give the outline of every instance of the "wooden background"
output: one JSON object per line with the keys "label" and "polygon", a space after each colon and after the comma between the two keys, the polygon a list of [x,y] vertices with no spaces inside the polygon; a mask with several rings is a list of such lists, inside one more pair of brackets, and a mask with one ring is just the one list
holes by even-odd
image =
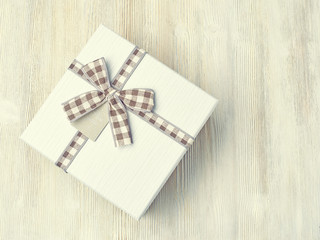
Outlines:
{"label": "wooden background", "polygon": [[[320,239],[320,51],[320,2],[316,0],[197,0],[157,1],[143,0],[91,1],[41,0],[0,0],[0,190],[0,240],[33,239],[237,239]],[[69,64],[81,49],[100,23],[105,25],[142,48],[220,100],[219,105],[192,147],[168,181],[144,217],[138,222],[130,217],[66,174],[20,140],[19,136],[63,74]]]}

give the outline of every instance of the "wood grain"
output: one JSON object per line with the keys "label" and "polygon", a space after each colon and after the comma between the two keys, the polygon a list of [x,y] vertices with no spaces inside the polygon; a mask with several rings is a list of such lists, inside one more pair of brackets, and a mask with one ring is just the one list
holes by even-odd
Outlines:
{"label": "wood grain", "polygon": [[[320,67],[320,3],[316,0],[268,0],[245,0],[207,1],[203,0],[151,1],[144,0],[130,1],[90,1],[0,0],[0,167],[0,239],[209,239],[320,239],[320,110]],[[20,135],[60,78],[68,65],[77,54],[100,23],[105,25],[142,48],[220,100],[218,107],[200,134],[192,148],[184,158],[144,217],[138,222],[125,214],[52,164],[18,139]]]}

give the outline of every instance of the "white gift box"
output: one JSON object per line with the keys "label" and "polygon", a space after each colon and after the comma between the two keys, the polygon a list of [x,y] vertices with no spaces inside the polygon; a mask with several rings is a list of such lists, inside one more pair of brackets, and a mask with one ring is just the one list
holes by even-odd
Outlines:
{"label": "white gift box", "polygon": [[[134,114],[128,111],[133,144],[128,146],[120,147],[115,147],[109,125],[107,125],[96,140],[87,140],[68,168],[67,172],[88,186],[109,201],[138,220],[150,205],[187,150],[187,148],[178,143]],[[217,103],[217,100],[148,54],[146,54],[125,85],[123,89],[140,88],[152,89],[155,93],[155,106],[153,111],[179,128],[195,138],[212,113]],[[21,136],[24,141],[55,163],[60,157],[78,130],[70,124],[62,108],[61,103],[84,92],[91,90],[92,86],[68,69]],[[103,56],[106,61],[111,79],[113,79],[135,46],[110,30],[101,25],[90,39],[76,59],[80,62],[85,64]]]}

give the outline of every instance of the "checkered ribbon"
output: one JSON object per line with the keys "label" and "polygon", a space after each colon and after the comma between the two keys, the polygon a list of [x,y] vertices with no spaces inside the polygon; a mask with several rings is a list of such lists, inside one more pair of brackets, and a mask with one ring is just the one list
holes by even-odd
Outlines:
{"label": "checkered ribbon", "polygon": [[[135,47],[129,55],[111,82],[109,80],[106,65],[104,59],[99,59],[85,66],[76,60],[72,62],[68,69],[80,77],[94,86],[96,90],[84,93],[64,103],[64,108],[70,121],[74,121],[105,103],[109,110],[109,119],[116,146],[131,144],[131,137],[126,110],[141,118],[141,119],[166,135],[176,142],[187,148],[192,145],[194,138],[175,125],[152,111],[154,94],[152,90],[144,89],[121,90],[124,86],[144,57],[146,53],[143,49]],[[55,163],[66,172],[68,168],[85,145],[89,138],[78,130]]]}
{"label": "checkered ribbon", "polygon": [[137,112],[142,112],[144,113],[151,112],[154,106],[154,92],[149,89],[140,89],[118,90],[110,83],[109,76],[104,58],[100,58],[81,67],[80,71],[88,82],[96,88],[96,90],[90,91],[79,95],[63,103],[63,108],[66,113],[69,120],[71,121],[75,121],[80,118],[106,103],[109,110],[109,120],[116,147],[132,144],[131,132],[128,120],[128,116],[127,109]]}

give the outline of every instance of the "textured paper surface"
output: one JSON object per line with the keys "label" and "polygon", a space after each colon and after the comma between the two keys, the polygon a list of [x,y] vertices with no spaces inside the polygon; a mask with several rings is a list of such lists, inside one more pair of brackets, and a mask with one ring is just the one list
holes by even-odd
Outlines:
{"label": "textured paper surface", "polygon": [[[135,218],[139,219],[147,209],[187,150],[182,146],[133,114],[129,113],[129,118],[133,139],[133,145],[115,149],[110,128],[108,124],[95,143],[89,140],[68,169],[69,173],[111,202]],[[214,110],[217,100],[212,97],[151,56],[146,55],[123,89],[136,88],[149,88],[155,90],[155,106],[154,111],[194,137],[196,136]],[[43,154],[53,162],[55,162],[77,130],[69,123],[61,107],[61,103],[68,99],[81,93],[94,88],[70,71],[66,71],[62,78],[22,135],[22,139]],[[114,76],[134,47],[134,45],[101,25],[81,52],[77,58],[80,62],[85,63],[101,57],[105,57],[110,73],[110,78]]]}

